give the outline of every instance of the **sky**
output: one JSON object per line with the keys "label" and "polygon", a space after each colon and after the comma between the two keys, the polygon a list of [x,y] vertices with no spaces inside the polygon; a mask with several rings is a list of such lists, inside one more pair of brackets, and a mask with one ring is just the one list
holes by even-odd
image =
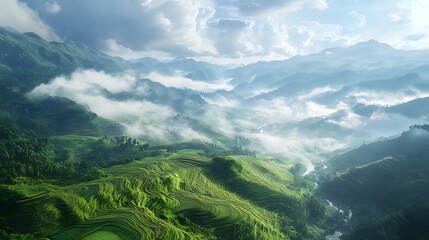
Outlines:
{"label": "sky", "polygon": [[429,23],[427,15],[429,11],[429,1],[425,0],[274,0],[71,0],[0,0],[0,26],[13,28],[21,32],[33,31],[49,41],[79,41],[110,54],[127,58],[153,57],[160,58],[189,57],[216,63],[248,63],[263,60],[283,59],[296,55],[303,55],[318,52],[326,48],[350,46],[358,42],[374,39],[401,49],[425,49],[429,47]]}

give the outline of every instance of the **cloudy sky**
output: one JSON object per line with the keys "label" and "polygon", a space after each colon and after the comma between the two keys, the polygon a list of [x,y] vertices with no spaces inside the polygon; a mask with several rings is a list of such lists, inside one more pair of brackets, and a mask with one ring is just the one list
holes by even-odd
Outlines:
{"label": "cloudy sky", "polygon": [[259,60],[282,59],[298,54],[309,54],[329,47],[346,46],[362,41],[373,39],[388,43],[396,48],[411,49],[429,48],[429,22],[427,16],[429,9],[429,1],[424,0],[275,0],[0,0],[0,26],[10,26],[21,32],[34,31],[46,39],[59,41],[72,40],[82,42],[111,54],[131,58],[146,56],[164,58],[182,56],[215,62],[250,62]]}

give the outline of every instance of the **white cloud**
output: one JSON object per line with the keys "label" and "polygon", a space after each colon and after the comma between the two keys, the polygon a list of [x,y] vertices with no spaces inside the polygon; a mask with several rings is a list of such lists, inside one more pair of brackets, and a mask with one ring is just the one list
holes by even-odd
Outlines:
{"label": "white cloud", "polygon": [[425,91],[421,91],[417,89],[412,89],[412,91],[408,91],[390,92],[385,91],[363,90],[355,90],[348,94],[347,98],[351,99],[351,98],[355,99],[357,103],[360,103],[366,105],[389,106],[393,106],[402,103],[408,102],[415,99],[429,97],[429,92]]}
{"label": "white cloud", "polygon": [[[123,2],[113,1],[108,3],[92,4],[83,1],[47,0],[41,4],[34,3],[29,0],[25,0],[34,10],[16,0],[5,0],[0,3],[3,9],[10,9],[0,13],[0,24],[13,26],[20,31],[35,31],[46,38],[54,38],[50,27],[41,21],[37,13],[48,23],[52,25],[58,34],[68,39],[83,41],[91,46],[103,46],[108,53],[129,58],[138,58],[143,56],[166,57],[186,56],[219,63],[247,63],[262,60],[276,60],[283,59],[299,54],[308,54],[320,51],[326,48],[348,46],[363,40],[374,39],[391,44],[396,47],[408,49],[425,48],[429,47],[429,24],[426,20],[426,14],[429,10],[429,4],[426,0],[394,1],[384,0],[380,3],[356,1],[347,1],[329,0],[292,0],[288,1],[276,0],[191,0],[187,1],[171,0],[135,0]],[[21,24],[16,19],[21,17],[20,11],[28,13],[26,24]],[[81,9],[79,19],[69,17],[75,9]],[[10,8],[11,2],[15,5],[14,9]],[[127,17],[121,17],[125,12]],[[106,15],[106,11],[113,14]]]}
{"label": "white cloud", "polygon": [[253,111],[259,116],[264,116],[262,117],[271,123],[284,123],[292,121],[298,121],[314,117],[324,117],[346,107],[342,104],[340,104],[334,108],[319,104],[307,99],[303,100],[299,98],[299,96],[297,100],[280,97],[270,100],[261,100],[257,102],[255,106],[252,107],[252,111]]}
{"label": "white cloud", "polygon": [[339,113],[339,114],[343,115],[336,119],[331,119],[326,122],[330,123],[335,124],[340,126],[344,128],[355,129],[355,130],[360,127],[364,126],[365,123],[361,116],[360,116],[356,114],[350,110],[343,110],[343,111]]}
{"label": "white cloud", "polygon": [[411,1],[410,8],[411,13],[409,17],[409,19],[415,28],[422,29],[426,29],[429,27],[429,23],[427,20],[427,15],[429,11],[429,2],[425,0],[414,0],[416,1]]}
{"label": "white cloud", "polygon": [[357,42],[357,37],[347,35],[343,33],[343,27],[338,24],[323,24],[316,21],[305,21],[298,24],[294,25],[289,28],[290,43],[298,49],[298,54],[307,54],[317,52],[330,47],[334,45],[339,46],[347,46]]}
{"label": "white cloud", "polygon": [[[125,47],[117,42],[115,39],[109,38],[110,39],[106,39],[100,40],[100,41],[104,47],[104,51],[114,56],[128,56],[125,58],[138,58],[138,55],[134,56],[135,53],[136,55],[136,52],[131,50],[130,48]],[[141,52],[139,55],[142,55]]]}
{"label": "white cloud", "polygon": [[47,93],[51,92],[54,94],[58,91],[68,94],[72,94],[75,92],[83,92],[91,94],[96,92],[99,93],[101,88],[105,89],[112,93],[117,93],[122,92],[129,91],[133,88],[136,81],[135,77],[130,74],[123,74],[109,75],[103,72],[98,72],[94,70],[77,70],[69,77],[62,76],[58,77],[53,80],[52,84],[43,84],[38,87],[35,91],[39,90]]}
{"label": "white cloud", "polygon": [[221,56],[227,56],[235,58],[238,58],[246,55],[257,54],[263,50],[258,41],[255,35],[255,25],[254,21],[248,21],[233,19],[215,19],[209,24],[210,28],[209,36],[213,39],[213,43],[216,49],[217,54]]}
{"label": "white cloud", "polygon": [[127,127],[129,135],[136,136],[140,135],[153,136],[161,138],[165,138],[167,126],[163,122],[177,114],[168,106],[153,103],[149,101],[143,100],[138,101],[134,100],[117,100],[111,99],[106,96],[104,91],[108,91],[112,93],[117,93],[125,91],[129,92],[133,92],[136,81],[134,77],[130,74],[109,75],[102,72],[98,72],[91,70],[78,70],[69,77],[61,76],[55,78],[48,84],[43,84],[37,87],[31,92],[30,96],[34,97],[45,96],[56,96],[65,97],[75,101],[87,107],[93,112],[102,117],[119,122]]}
{"label": "white cloud", "polygon": [[61,11],[61,6],[55,1],[53,2],[46,2],[46,11],[52,14],[55,14]]}
{"label": "white cloud", "polygon": [[198,1],[165,1],[164,3],[150,6],[147,11],[154,16],[153,21],[160,27],[156,30],[162,32],[168,37],[156,39],[154,42],[151,42],[151,46],[156,49],[171,51],[171,48],[178,48],[184,52],[196,54],[214,54],[216,51],[210,39],[206,38],[204,32],[207,27],[207,22],[213,17],[215,10],[208,6],[210,4],[204,4]]}
{"label": "white cloud", "polygon": [[245,136],[252,140],[254,148],[270,153],[276,153],[285,156],[289,159],[300,161],[305,165],[309,171],[313,170],[314,168],[313,162],[321,161],[321,155],[340,149],[347,147],[346,142],[331,138],[322,138],[309,136],[297,131],[289,131],[287,135],[277,135],[262,133],[250,133]]}
{"label": "white cloud", "polygon": [[43,84],[35,88],[31,93],[32,96],[40,96],[42,95],[66,97],[86,106],[92,111],[103,117],[114,120],[127,125],[132,124],[135,122],[142,123],[161,122],[169,117],[173,117],[175,113],[168,107],[152,103],[148,101],[120,100],[112,100],[105,96],[105,91],[112,93],[129,92],[133,92],[136,80],[131,74],[109,75],[102,72],[97,72],[93,70],[78,70],[69,77],[61,76],[55,78],[48,84]]}
{"label": "white cloud", "polygon": [[208,108],[204,114],[200,116],[200,119],[210,126],[213,126],[222,132],[228,134],[234,134],[235,132],[234,127],[237,127],[237,125],[234,126],[234,119],[233,119],[228,115],[226,113],[223,108]]}
{"label": "white cloud", "polygon": [[398,48],[409,49],[414,49],[429,48],[429,35],[427,34],[429,30],[429,23],[427,20],[427,14],[429,11],[429,2],[424,0],[412,0],[410,1],[401,1],[390,8],[386,15],[390,21],[391,27],[385,33],[378,36],[381,41],[384,41]]}
{"label": "white cloud", "polygon": [[[222,62],[226,59],[231,62],[237,63],[264,60],[283,59],[304,51],[297,51],[301,46],[290,43],[289,34],[292,25],[297,25],[286,20],[283,14],[291,12],[297,14],[302,10],[311,9],[324,10],[328,8],[327,0],[280,1],[276,0],[266,1],[255,0],[251,1],[234,1],[192,0],[188,1],[170,0],[135,0],[124,3],[118,1],[107,4],[72,3],[61,0],[48,0],[41,9],[37,9],[50,24],[55,27],[58,34],[68,39],[83,41],[90,46],[103,47],[105,51],[116,56],[122,56],[128,58],[138,58],[143,56],[166,57],[178,56],[201,57],[207,60]],[[269,14],[243,15],[237,13],[239,7],[244,11],[247,7],[260,4],[261,11]],[[81,9],[78,19],[72,19],[65,16],[70,16],[72,10]],[[244,23],[241,28],[236,28],[236,23]],[[105,11],[112,12],[111,16],[106,16]],[[41,4],[31,4],[36,9]],[[228,10],[236,8],[236,12]],[[67,29],[61,26],[67,24]],[[50,15],[56,14],[55,19]],[[120,17],[125,13],[127,17]]]}
{"label": "white cloud", "polygon": [[217,95],[219,96],[209,97],[203,97],[204,100],[210,104],[217,105],[223,107],[227,107],[231,108],[236,107],[241,103],[239,101],[235,99],[231,99],[221,95]]}
{"label": "white cloud", "polygon": [[112,38],[108,38],[110,39],[101,39],[99,40],[100,44],[102,47],[102,51],[112,56],[117,56],[126,59],[138,59],[143,57],[141,56],[148,57],[149,57],[161,60],[167,60],[171,59],[171,55],[168,53],[161,51],[156,50],[136,51],[122,45]]}
{"label": "white cloud", "polygon": [[336,91],[335,89],[330,87],[331,86],[325,86],[323,87],[319,87],[312,89],[309,93],[303,94],[298,97],[299,100],[303,100],[310,99],[314,97],[316,97],[327,93],[331,93]]}
{"label": "white cloud", "polygon": [[[35,88],[29,95],[31,97],[56,96],[68,98],[86,107],[91,111],[102,117],[115,121],[127,127],[127,135],[147,138],[159,141],[177,141],[177,133],[184,139],[190,140],[196,138],[206,141],[211,141],[208,137],[189,126],[187,122],[178,122],[174,119],[178,114],[171,105],[158,104],[145,99],[140,99],[152,88],[144,81],[142,82],[136,79],[132,73],[108,74],[91,70],[78,70],[69,76],[61,76],[54,78],[49,84],[42,84]],[[209,122],[211,126],[217,126],[223,130],[231,129],[229,122],[221,110],[216,112],[214,109],[206,109],[205,114],[197,116],[199,120]],[[138,101],[132,97],[117,99],[110,95],[120,93],[126,93],[130,96],[139,96]],[[189,113],[192,117],[193,106],[189,104],[189,111],[182,112],[181,114],[185,114]]]}
{"label": "white cloud", "polygon": [[356,18],[356,23],[357,27],[361,28],[367,26],[367,17],[365,15],[358,12],[354,10],[350,12],[349,11],[349,15],[353,17],[355,20]]}
{"label": "white cloud", "polygon": [[5,27],[11,27],[20,32],[34,32],[42,37],[47,40],[59,40],[58,36],[54,33],[52,29],[41,20],[38,15],[34,10],[30,8],[24,3],[20,2],[17,0],[2,0],[0,3],[0,26]]}
{"label": "white cloud", "polygon": [[292,0],[288,1],[270,0],[232,0],[230,1],[224,1],[225,6],[232,6],[238,10],[241,14],[246,15],[254,15],[265,14],[268,12],[272,13],[281,12],[295,12],[307,8],[318,9],[322,10],[328,7],[327,0]]}
{"label": "white cloud", "polygon": [[165,75],[161,74],[157,72],[151,72],[150,74],[143,76],[153,81],[158,82],[162,84],[167,87],[173,87],[181,89],[191,89],[196,91],[207,92],[212,92],[218,90],[232,90],[234,86],[232,86],[225,81],[223,82],[211,83],[200,81],[195,81],[191,79],[184,77],[179,73],[173,76]]}

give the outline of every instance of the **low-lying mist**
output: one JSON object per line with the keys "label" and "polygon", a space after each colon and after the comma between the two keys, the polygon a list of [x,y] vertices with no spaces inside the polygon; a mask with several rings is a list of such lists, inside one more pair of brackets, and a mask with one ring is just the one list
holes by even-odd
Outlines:
{"label": "low-lying mist", "polygon": [[126,72],[114,74],[81,69],[68,76],[59,76],[53,79],[47,84],[42,84],[31,91],[30,97],[56,96],[68,98],[86,107],[91,111],[102,117],[115,121],[127,127],[127,135],[157,142],[162,142],[197,139],[208,142],[221,141],[220,135],[231,137],[241,135],[251,140],[251,148],[262,152],[280,154],[288,158],[300,160],[311,168],[311,162],[320,160],[322,156],[337,150],[359,145],[363,142],[394,135],[403,131],[411,125],[424,123],[425,117],[411,117],[400,111],[392,111],[392,107],[422,97],[429,96],[428,92],[414,90],[404,91],[382,91],[366,88],[318,85],[283,96],[265,94],[260,98],[241,98],[234,94],[233,83],[225,81],[209,82],[197,81],[187,78],[181,73],[176,76],[168,76],[153,72],[144,76],[133,72]]}

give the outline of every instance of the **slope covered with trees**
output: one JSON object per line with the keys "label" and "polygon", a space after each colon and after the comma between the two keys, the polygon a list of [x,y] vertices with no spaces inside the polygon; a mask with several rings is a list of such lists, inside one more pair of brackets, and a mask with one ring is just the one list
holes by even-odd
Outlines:
{"label": "slope covered with trees", "polygon": [[341,206],[349,208],[354,212],[350,224],[352,231],[348,236],[344,236],[344,239],[425,239],[429,237],[427,232],[429,211],[428,205],[429,195],[429,167],[428,163],[429,155],[428,149],[429,145],[429,125],[415,125],[395,139],[381,141],[365,145],[341,155],[330,162],[330,173],[326,174],[325,182],[321,185],[320,190],[329,199]]}
{"label": "slope covered with trees", "polygon": [[0,48],[2,51],[0,55],[0,75],[1,83],[7,86],[14,87],[18,87],[24,90],[29,90],[42,83],[46,82],[57,75],[64,74],[68,74],[79,68],[88,68],[112,72],[124,70],[129,68],[129,63],[122,59],[118,58],[114,58],[108,55],[92,49],[83,44],[75,42],[48,42],[37,35],[33,33],[26,33],[22,34],[9,29],[0,28]]}

